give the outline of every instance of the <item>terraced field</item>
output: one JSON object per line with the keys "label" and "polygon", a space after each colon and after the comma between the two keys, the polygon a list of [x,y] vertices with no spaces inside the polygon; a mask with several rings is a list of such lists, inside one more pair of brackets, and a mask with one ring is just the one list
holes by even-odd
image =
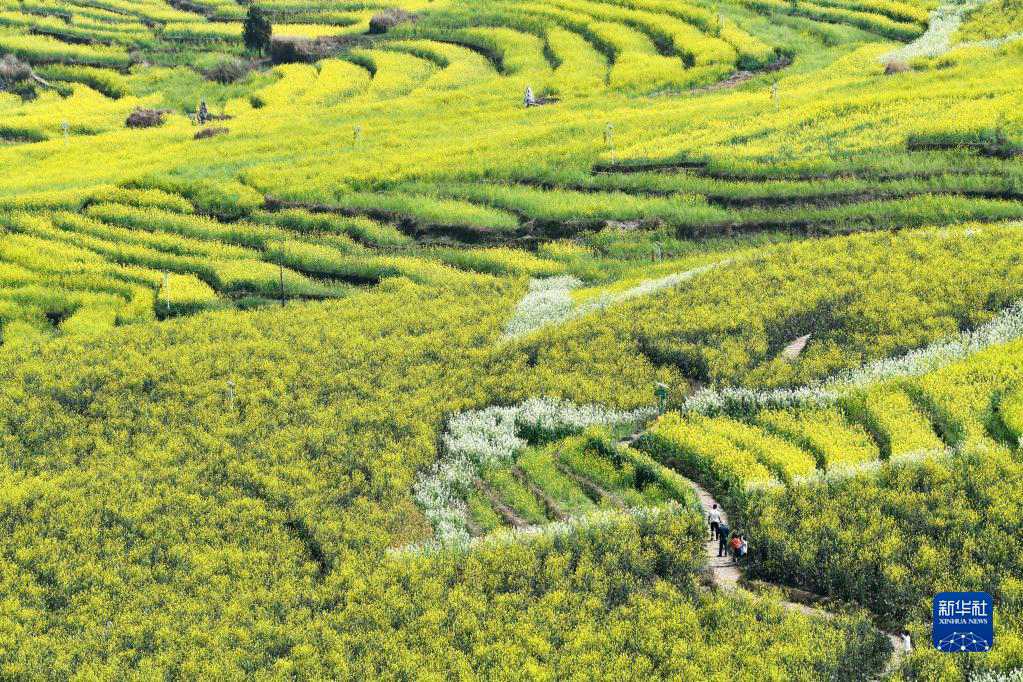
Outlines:
{"label": "terraced field", "polygon": [[[412,0],[400,3],[311,0],[0,0],[0,590],[0,679],[600,679],[993,680],[1023,668],[1020,544],[1023,495],[1023,252],[1018,235],[1023,219],[1023,46],[1009,0],[955,4],[926,0]],[[998,633],[991,653],[948,656],[930,646],[930,598],[944,589],[989,591],[995,597]],[[705,555],[704,507],[711,494],[751,546],[736,579],[722,582]],[[259,14],[273,25],[270,45],[246,46],[246,26]]]}

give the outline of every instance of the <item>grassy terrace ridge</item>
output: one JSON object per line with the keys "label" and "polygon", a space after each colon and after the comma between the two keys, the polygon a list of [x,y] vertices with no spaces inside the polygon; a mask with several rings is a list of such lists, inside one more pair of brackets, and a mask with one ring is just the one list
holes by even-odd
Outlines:
{"label": "grassy terrace ridge", "polygon": [[[935,0],[255,0],[0,0],[0,602],[0,678],[16,680],[117,679],[754,679],[978,682],[1023,668],[1023,452],[1023,115],[1021,18],[1013,0],[990,0],[952,8]],[[942,589],[990,591],[999,614],[993,651],[948,657],[930,646],[929,598]],[[767,591],[722,592],[707,582],[704,523],[692,480],[713,493],[752,547],[741,572]],[[273,42],[258,49],[243,39],[250,12],[271,22]],[[910,632],[914,651],[894,658],[884,632]],[[819,596],[818,611],[792,608],[798,589]]]}

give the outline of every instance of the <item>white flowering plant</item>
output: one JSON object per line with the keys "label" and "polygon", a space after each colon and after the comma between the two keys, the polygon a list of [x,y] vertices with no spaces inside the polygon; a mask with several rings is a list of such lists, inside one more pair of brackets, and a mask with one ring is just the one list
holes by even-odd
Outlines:
{"label": "white flowering plant", "polygon": [[441,544],[464,543],[470,538],[468,513],[466,501],[482,471],[489,468],[511,465],[530,442],[553,439],[577,433],[591,426],[613,426],[634,423],[654,417],[654,408],[641,408],[627,412],[609,410],[597,405],[576,405],[570,402],[543,398],[533,398],[515,406],[506,407],[496,406],[459,413],[450,418],[442,438],[442,452],[440,458],[428,469],[419,475],[414,486],[414,498],[435,530],[435,540]]}

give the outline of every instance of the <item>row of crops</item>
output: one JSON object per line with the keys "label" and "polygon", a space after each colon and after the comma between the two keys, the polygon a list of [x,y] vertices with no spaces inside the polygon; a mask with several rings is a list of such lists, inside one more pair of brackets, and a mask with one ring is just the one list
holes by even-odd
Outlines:
{"label": "row of crops", "polygon": [[975,41],[998,40],[1023,33],[1023,7],[1012,0],[996,0],[993,2],[981,4],[974,8],[967,14],[966,19],[957,36],[962,41]]}
{"label": "row of crops", "polygon": [[[594,380],[606,370],[596,357],[640,357],[682,387],[690,382],[768,388],[808,384],[875,360],[882,360],[983,325],[1017,300],[1019,293],[1012,279],[996,274],[1010,262],[1017,227],[1007,226],[912,231],[899,234],[873,233],[758,249],[759,257],[736,254],[733,262],[707,271],[677,288],[646,299],[637,299],[523,338],[516,344],[538,358],[557,358],[566,365],[594,365]],[[793,341],[808,334],[814,338],[795,363],[786,360],[781,352]],[[1007,246],[989,250],[991,262],[979,255],[987,239],[1004,239]]]}
{"label": "row of crops", "polygon": [[[268,301],[342,296],[354,285],[373,285],[388,277],[404,276],[421,283],[443,282],[472,272],[495,275],[573,275],[600,282],[621,272],[623,264],[655,254],[682,255],[687,228],[670,225],[704,214],[731,215],[695,195],[640,199],[614,192],[561,192],[569,201],[559,205],[547,190],[464,184],[449,195],[377,192],[348,193],[327,204],[270,200],[242,183],[228,186],[153,175],[115,187],[25,196],[7,203],[0,222],[12,238],[0,255],[5,265],[6,321],[23,323],[4,334],[9,340],[31,329],[44,330],[86,316],[105,327],[195,312],[228,304],[257,305]],[[977,326],[1020,294],[1012,287],[1015,266],[1001,257],[1015,248],[1011,229],[978,228],[921,233],[916,237],[866,236],[842,242],[846,248],[801,270],[794,263],[820,253],[815,244],[797,246],[764,259],[754,258],[716,279],[717,291],[700,290],[699,301],[687,301],[688,291],[635,333],[653,361],[684,366],[691,380],[763,382],[773,385],[800,383],[815,372],[840,370],[916,347],[928,334]],[[876,312],[849,306],[864,290],[885,291],[892,276],[931,283],[934,276],[957,271],[962,277],[940,289],[906,291],[901,314],[908,326],[901,338],[875,339],[876,315],[892,315],[891,308]],[[1020,218],[1019,204],[1002,200],[940,199],[925,195],[905,202],[921,224],[941,222],[928,209],[948,220]],[[818,341],[798,368],[780,361],[750,371],[776,354],[811,321],[817,325]],[[769,292],[737,317],[726,307],[740,281],[747,289]],[[862,257],[864,248],[876,251],[876,268],[836,289],[833,284]],[[930,262],[899,259],[900,250],[887,247],[907,240],[930,249]],[[621,235],[610,223],[635,220],[649,225],[641,236]],[[60,265],[27,251],[57,249],[76,256]],[[690,305],[704,305],[705,314],[688,319],[686,330],[671,312],[688,310]],[[523,237],[542,241],[533,253],[507,248]],[[821,331],[821,319],[839,317],[830,323],[866,338]],[[882,202],[875,202],[883,216],[873,220],[910,226],[914,221],[888,216]],[[58,280],[60,292],[31,293]],[[490,247],[453,248],[465,242],[492,242]],[[521,217],[526,211],[542,212],[544,223]],[[862,224],[841,230],[876,230],[882,225]],[[951,268],[968,254],[971,270]],[[767,221],[779,236],[785,225],[776,219]],[[805,208],[821,220],[828,212]],[[569,235],[581,237],[575,246],[563,239]],[[928,299],[941,303],[943,311],[924,303]],[[468,200],[490,197],[491,205]],[[728,342],[711,351],[712,341]],[[670,340],[661,332],[672,327]]]}
{"label": "row of crops", "polygon": [[[703,595],[691,583],[701,552],[699,518],[683,510],[647,521],[613,516],[592,526],[453,554],[387,557],[386,549],[421,540],[432,532],[408,497],[414,471],[432,461],[436,426],[445,415],[503,394],[513,400],[539,389],[587,400],[605,389],[586,391],[552,362],[540,362],[529,376],[515,368],[521,360],[493,347],[517,289],[477,282],[440,289],[396,282],[337,303],[263,310],[247,316],[220,314],[137,327],[85,340],[70,337],[44,346],[30,359],[3,358],[4,519],[22,551],[5,558],[6,628],[18,644],[4,649],[3,668],[15,675],[42,668],[62,677],[85,666],[101,677],[129,667],[154,675],[202,670],[230,678],[268,667],[314,676],[353,676],[471,668],[506,675],[512,665],[541,673],[586,659],[595,666],[641,665],[643,670],[694,674],[703,668],[750,669],[814,680],[812,670],[840,670],[885,658],[884,645],[862,619],[824,623],[784,612],[775,602]],[[623,658],[591,660],[593,646],[610,653],[622,627],[657,631],[686,612],[689,625],[663,640],[667,648],[639,649]],[[629,502],[661,503],[671,498],[663,484],[617,487]],[[644,401],[646,380],[623,379],[616,393],[625,404]],[[601,466],[580,447],[569,470],[599,480],[586,470]],[[521,464],[540,480],[551,459],[542,453]],[[755,643],[756,658],[736,657],[726,640]],[[793,659],[792,638],[819,641]],[[637,478],[609,460],[607,475]],[[579,499],[579,512],[600,512],[601,505]],[[677,656],[682,641],[700,656]],[[579,630],[586,623],[605,623],[597,631]],[[260,632],[259,637],[238,639],[238,631]],[[66,548],[74,547],[75,563],[66,563]],[[488,485],[509,495],[499,478]],[[745,614],[763,624],[750,630]]]}
{"label": "row of crops", "polygon": [[[589,116],[591,130],[573,132],[586,155],[607,164],[609,144],[621,165],[656,162],[700,166],[697,180],[675,182],[656,173],[640,177],[587,177],[588,166],[550,147],[516,163],[500,155],[498,179],[573,191],[598,186],[635,194],[680,194],[701,183],[711,194],[737,191],[720,178],[761,180],[766,165],[774,175],[805,177],[861,175],[861,182],[881,175],[887,186],[870,198],[851,181],[822,196],[811,186],[801,190],[801,199],[830,202],[828,215],[817,219],[797,204],[773,211],[745,211],[737,216],[706,211],[697,215],[668,216],[671,223],[697,234],[730,226],[750,230],[773,224],[810,230],[908,218],[920,220],[1013,208],[993,206],[980,201],[1018,198],[1018,178],[991,160],[907,152],[911,136],[936,131],[978,135],[1012,123],[1003,119],[1013,107],[965,111],[947,110],[938,118],[925,102],[902,96],[903,82],[910,77],[939,104],[956,78],[955,63],[892,79],[880,88],[896,134],[878,138],[880,130],[866,126],[879,96],[875,80],[851,87],[840,111],[821,101],[820,93],[849,84],[848,71],[861,69],[863,61],[829,71],[830,80],[792,77],[772,95],[764,87],[757,96],[667,100],[645,127],[627,126],[633,105],[609,94],[669,93],[720,80],[738,68],[758,68],[782,56],[804,53],[835,40],[868,40],[871,34],[826,23],[829,38],[807,34],[801,25],[775,25],[740,7],[725,6],[718,14],[706,9],[584,4],[560,9],[558,16],[530,15],[522,6],[494,8],[492,15],[477,16],[457,7],[433,10],[416,24],[401,26],[369,49],[361,46],[314,66],[281,68],[272,74],[258,73],[231,87],[213,87],[195,72],[212,70],[240,47],[179,55],[193,68],[134,67],[126,76],[84,65],[128,67],[89,59],[72,51],[113,49],[101,43],[61,43],[52,37],[13,31],[8,51],[40,66],[40,74],[70,86],[79,100],[59,114],[50,98],[36,109],[12,110],[12,129],[3,138],[24,143],[61,139],[61,123],[68,122],[72,135],[112,131],[139,101],[126,99],[118,106],[87,99],[76,83],[112,96],[164,94],[164,103],[193,113],[200,98],[211,98],[226,111],[243,116],[256,132],[301,130],[310,137],[332,131],[322,143],[343,159],[317,159],[255,174],[252,179],[267,193],[293,192],[306,201],[324,200],[322,188],[353,182],[392,185],[395,174],[384,170],[411,153],[407,134],[393,139],[377,101],[412,96],[400,106],[417,120],[440,104],[464,107],[468,116],[500,116],[502,127],[487,126],[492,158],[527,123],[538,128],[536,139],[561,140]],[[574,98],[603,93],[575,117],[507,111],[526,85]],[[423,161],[422,174],[437,179],[452,175],[467,153],[487,153],[476,139],[462,149],[450,130],[417,130],[450,153]],[[558,25],[556,17],[588,15],[638,35],[618,47],[603,44],[570,20]],[[482,188],[478,201],[519,204],[537,199],[522,188]],[[335,174],[363,155],[381,156],[382,169],[356,177]],[[636,61],[630,49],[671,64],[682,80],[659,82],[659,68]],[[837,159],[820,140],[839,134],[849,136],[849,144]],[[18,41],[55,41],[56,54],[26,52]],[[464,187],[418,182],[417,193],[464,193]],[[722,43],[716,54],[698,58],[699,42],[685,31]],[[968,85],[980,92],[1006,80],[997,71]],[[588,213],[575,196],[556,192],[547,199]],[[942,179],[950,164],[971,169],[969,179]],[[935,193],[953,206],[921,206],[917,196]],[[743,39],[729,34],[730,21],[750,26]],[[634,71],[633,85],[620,85],[616,70]],[[346,112],[324,112],[323,107],[346,103]],[[886,152],[850,155],[859,149],[880,147]],[[358,145],[345,145],[357,129],[363,131]],[[44,66],[51,61],[74,63],[73,67]],[[236,156],[252,149],[251,144],[237,145]],[[497,84],[505,94],[496,100],[491,92]],[[645,140],[647,130],[658,130],[655,140]],[[629,47],[642,37],[648,47]],[[791,164],[798,155],[804,168]],[[609,142],[606,125],[615,128]]]}
{"label": "row of crops", "polygon": [[[131,48],[165,49],[167,42],[181,41],[191,43],[240,44],[246,6],[228,0],[224,2],[168,3],[157,0],[130,2],[78,0],[67,2],[21,2],[17,0],[6,0],[0,6],[0,26],[11,33],[31,34],[20,44],[27,53],[44,59],[49,45],[49,54],[62,61],[58,46],[65,45],[63,58],[74,59],[74,45],[82,45],[82,56],[102,47],[120,48],[126,64],[131,62],[126,51]],[[278,25],[280,35],[306,37],[337,35],[356,31],[353,27],[361,24],[364,31],[374,8],[385,8],[385,4],[363,3],[323,3],[319,6],[304,2],[291,7],[260,4]]]}
{"label": "row of crops", "polygon": [[[0,594],[0,677],[64,679],[75,677],[633,679],[860,679],[881,674],[891,649],[875,627],[910,628],[918,650],[901,669],[906,679],[960,679],[979,670],[1020,668],[1019,439],[1023,433],[1018,316],[1023,179],[1018,42],[956,51],[885,70],[893,46],[922,36],[936,3],[926,0],[605,0],[405,2],[415,19],[369,37],[369,18],[388,7],[375,2],[261,1],[279,37],[333,37],[336,52],[308,63],[268,64],[245,52],[239,36],[247,5],[227,0],[0,0],[0,49],[41,79],[0,93],[0,168],[0,235]],[[846,615],[827,621],[785,608],[776,594],[721,594],[700,584],[704,540],[701,516],[685,476],[709,487],[751,539],[751,576],[829,596]],[[941,658],[926,648],[926,599],[948,586],[991,590],[998,602],[999,642],[989,657]],[[519,421],[460,434],[472,467],[452,466],[452,428],[481,415],[511,415],[536,398],[632,423],[652,413],[656,383],[670,386],[668,410],[633,447],[615,445],[625,426],[594,417],[595,429]],[[124,120],[137,107],[166,110],[164,125],[129,131]],[[1006,31],[978,9],[962,29]],[[452,509],[465,529],[448,545],[440,528]],[[202,99],[219,119],[201,128],[194,119]],[[550,104],[523,107],[526,87]]]}
{"label": "row of crops", "polygon": [[[12,674],[42,666],[58,675],[79,669],[85,659],[101,677],[128,666],[153,674],[202,669],[230,677],[269,666],[315,676],[367,675],[468,667],[504,676],[512,665],[541,673],[568,665],[639,666],[648,674],[697,674],[701,669],[752,670],[810,680],[821,670],[878,669],[887,656],[884,640],[861,618],[824,623],[784,611],[772,600],[704,595],[692,583],[704,532],[686,489],[636,454],[613,455],[590,436],[536,447],[517,461],[525,477],[488,472],[484,486],[524,517],[536,513],[535,487],[559,500],[537,522],[559,513],[593,517],[590,525],[436,555],[387,554],[385,549],[421,540],[432,532],[408,497],[414,471],[432,460],[436,424],[447,414],[503,396],[512,401],[539,390],[588,401],[612,391],[626,406],[644,403],[650,376],[618,376],[618,386],[597,385],[551,358],[530,363],[527,354],[494,346],[517,289],[478,281],[445,289],[394,283],[341,302],[263,310],[244,317],[221,314],[138,327],[81,341],[72,337],[47,345],[33,359],[3,359],[5,522],[23,550],[5,560],[10,609],[5,617],[13,632],[47,633],[19,638],[2,661]],[[658,648],[629,650],[623,659],[593,660],[592,649],[616,652],[621,628],[662,632],[668,621],[677,623]],[[598,514],[636,506],[664,506],[673,499],[683,504],[664,519]],[[496,518],[477,498],[473,513],[484,528]],[[131,573],[106,563],[109,555],[130,557]],[[749,643],[757,657],[735,656],[733,642]],[[237,641],[238,629],[260,631],[257,639]],[[80,627],[64,618],[69,613],[97,625]],[[63,561],[69,543],[77,558],[73,567]],[[366,625],[385,612],[388,625]],[[794,652],[792,641],[816,642]],[[107,653],[112,636],[123,648]],[[222,627],[220,609],[232,614]],[[415,643],[433,641],[428,652]]]}
{"label": "row of crops", "polygon": [[[504,246],[468,249],[421,245],[434,220],[447,220],[446,229],[463,239],[472,234],[471,222],[491,209],[459,200],[393,201],[390,211],[378,208],[388,195],[362,193],[378,207],[354,208],[351,201],[331,207],[271,204],[250,188],[154,176],[113,188],[26,196],[8,204],[0,221],[11,238],[0,254],[5,265],[7,340],[57,327],[68,332],[86,318],[103,328],[225,306],[343,296],[355,285],[373,285],[399,275],[421,283],[443,283],[476,274],[499,276],[548,276],[569,274],[597,282],[625,275],[632,262],[675,249],[679,257],[657,267],[684,269],[685,248],[676,231],[660,227],[639,237],[619,234],[612,228],[593,233],[578,225],[579,242],[552,241],[529,253]],[[843,248],[823,253],[817,243],[798,244],[746,260],[704,279],[702,287],[677,293],[659,310],[638,314],[633,339],[654,364],[679,367],[693,382],[723,381],[774,386],[790,385],[914,348],[938,334],[979,326],[1019,296],[1013,262],[1003,259],[1016,248],[1012,228],[980,227],[894,236],[884,232],[833,242]],[[879,294],[873,302],[866,293],[890,291],[893,285],[905,288],[898,315],[907,325],[898,337],[879,337],[876,329],[893,314],[892,301]],[[794,339],[813,331],[817,341],[797,367],[778,359],[779,350]],[[736,316],[727,304],[742,289],[766,292]],[[640,208],[619,205],[612,214],[610,199],[605,220],[649,216]],[[41,251],[75,253],[63,262],[38,256]],[[513,214],[509,214],[509,237],[523,228]],[[968,255],[970,265],[952,267]]]}
{"label": "row of crops", "polygon": [[[1020,663],[1019,540],[1020,499],[1019,341],[997,345],[959,362],[917,377],[880,382],[839,397],[834,405],[746,410],[740,415],[711,417],[673,413],[661,418],[640,441],[640,447],[656,459],[705,483],[727,502],[742,528],[755,539],[750,571],[758,578],[808,589],[820,594],[865,605],[888,627],[909,627],[919,642],[928,638],[931,597],[946,586],[993,592],[1001,605],[1000,631],[1004,644],[992,655],[964,665],[1009,669]],[[906,672],[923,679],[951,679],[957,668],[945,658],[924,650],[910,659]]]}
{"label": "row of crops", "polygon": [[[928,639],[931,595],[948,584],[995,593],[1001,609],[999,655],[962,662],[967,669],[1010,668],[1019,664],[1016,541],[1019,534],[1016,481],[1020,474],[1016,453],[1023,426],[1019,404],[1019,344],[1008,331],[991,335],[992,347],[921,375],[878,381],[854,387],[825,404],[811,395],[793,398],[788,408],[739,404],[719,414],[671,413],[657,420],[639,441],[640,452],[613,445],[613,435],[600,430],[536,445],[519,452],[509,465],[486,467],[467,501],[475,534],[542,523],[552,531],[569,518],[583,518],[601,510],[623,510],[675,503],[693,509],[692,493],[675,470],[708,486],[733,514],[733,524],[754,539],[751,574],[763,580],[800,587],[836,599],[868,606],[879,623],[892,630],[908,628],[917,643]],[[954,679],[963,673],[954,661],[924,649],[910,657],[903,672],[921,679]],[[863,539],[875,550],[865,553]],[[576,329],[564,336],[574,341]]]}

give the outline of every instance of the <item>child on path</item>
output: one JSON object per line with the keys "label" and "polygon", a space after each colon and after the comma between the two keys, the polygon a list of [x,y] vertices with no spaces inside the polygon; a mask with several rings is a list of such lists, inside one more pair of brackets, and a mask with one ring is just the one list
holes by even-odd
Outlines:
{"label": "child on path", "polygon": [[738,563],[739,558],[742,545],[742,538],[737,534],[730,539],[729,546],[733,563]]}

